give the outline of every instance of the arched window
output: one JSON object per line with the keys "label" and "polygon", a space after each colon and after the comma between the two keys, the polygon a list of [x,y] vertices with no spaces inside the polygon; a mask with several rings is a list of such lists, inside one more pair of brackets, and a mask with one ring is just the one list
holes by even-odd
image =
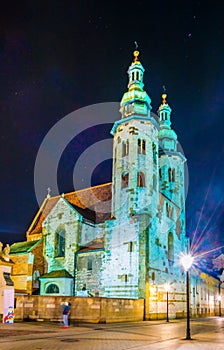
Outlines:
{"label": "arched window", "polygon": [[166,204],[166,214],[168,218],[169,216],[169,206],[167,202]]}
{"label": "arched window", "polygon": [[173,234],[170,232],[169,231],[168,238],[168,260],[170,264],[173,264],[174,262],[174,249],[173,238]]}
{"label": "arched window", "polygon": [[153,160],[156,165],[157,161],[157,157],[156,159],[157,154],[156,145],[153,141],[152,145],[153,159]]}
{"label": "arched window", "polygon": [[138,172],[137,179],[137,186],[140,187],[144,187],[146,186],[145,181],[145,174],[142,172]]}
{"label": "arched window", "polygon": [[35,270],[33,273],[33,280],[32,285],[33,283],[33,288],[39,288],[39,280],[40,274],[38,270]]}
{"label": "arched window", "polygon": [[138,139],[138,154],[146,154],[146,143],[144,139]]}
{"label": "arched window", "polygon": [[168,170],[168,174],[169,182],[175,182],[176,173],[175,169],[173,169],[169,168]]}
{"label": "arched window", "polygon": [[132,80],[134,80],[134,72],[132,72]]}
{"label": "arched window", "polygon": [[65,255],[65,230],[60,228],[55,232],[55,257],[64,257]]}
{"label": "arched window", "polygon": [[122,157],[126,156],[127,154],[128,156],[129,150],[129,140],[125,140],[127,141],[123,141],[122,144]]}
{"label": "arched window", "polygon": [[172,180],[172,170],[170,167],[168,170],[168,178],[171,183]]}
{"label": "arched window", "polygon": [[140,79],[139,73],[137,70],[136,75],[136,80],[140,80],[139,77]]}
{"label": "arched window", "polygon": [[46,294],[58,294],[59,292],[59,287],[55,284],[51,283],[53,284],[48,285],[46,289]]}
{"label": "arched window", "polygon": [[127,188],[129,183],[129,173],[128,172],[124,172],[122,175],[122,181],[121,188]]}
{"label": "arched window", "polygon": [[172,220],[174,213],[174,208],[166,202],[166,213],[167,217],[171,218]]}

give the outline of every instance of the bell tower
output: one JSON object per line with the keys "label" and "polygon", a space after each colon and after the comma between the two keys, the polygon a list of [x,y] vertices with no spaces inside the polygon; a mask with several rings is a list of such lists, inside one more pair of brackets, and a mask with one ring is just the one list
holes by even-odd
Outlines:
{"label": "bell tower", "polygon": [[159,134],[158,132],[160,150],[159,155],[159,171],[160,191],[176,205],[180,208],[180,210],[185,212],[185,178],[184,173],[185,171],[184,166],[186,159],[182,153],[178,149],[178,145],[177,136],[175,132],[171,127],[171,114],[172,110],[167,102],[167,94],[163,93],[162,96],[162,102],[158,110],[160,129]]}
{"label": "bell tower", "polygon": [[151,100],[146,91],[143,90],[144,85],[143,81],[144,69],[139,59],[139,50],[134,51],[134,58],[128,70],[128,91],[124,93],[120,105],[121,119],[115,122],[111,132],[114,137],[113,150],[113,171],[112,180],[113,184],[112,205],[112,214],[117,218],[120,216],[131,216],[137,214],[149,213],[156,204],[158,200],[158,135],[159,124],[154,114],[151,113]]}

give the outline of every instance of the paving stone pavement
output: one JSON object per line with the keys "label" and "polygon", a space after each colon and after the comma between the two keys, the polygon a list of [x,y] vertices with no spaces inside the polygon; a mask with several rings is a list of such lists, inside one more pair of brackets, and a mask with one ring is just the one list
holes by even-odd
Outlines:
{"label": "paving stone pavement", "polygon": [[62,329],[58,324],[50,323],[38,323],[24,322],[8,325],[0,324],[0,350],[65,350],[147,350],[163,350],[193,350],[217,350],[224,349],[223,335],[224,325],[224,318],[221,323],[216,320],[205,321],[201,325],[199,320],[192,325],[194,331],[192,336],[193,340],[189,341],[184,340],[185,330],[185,325],[184,321],[175,321],[168,323],[161,321],[153,321],[135,323],[98,325],[72,325],[67,329]]}

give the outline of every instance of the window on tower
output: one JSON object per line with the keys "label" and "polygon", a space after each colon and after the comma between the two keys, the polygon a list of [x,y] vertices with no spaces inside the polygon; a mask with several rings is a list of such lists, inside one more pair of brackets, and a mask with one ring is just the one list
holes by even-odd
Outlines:
{"label": "window on tower", "polygon": [[144,139],[138,139],[138,154],[146,154],[146,143]]}
{"label": "window on tower", "polygon": [[156,158],[157,154],[156,144],[153,142],[152,145],[153,157],[153,161],[156,165],[157,161],[157,156]]}
{"label": "window on tower", "polygon": [[157,184],[156,180],[156,176],[157,175],[153,174],[153,189],[156,190],[156,186]]}
{"label": "window on tower", "polygon": [[160,167],[159,172],[159,178],[161,181],[162,177],[162,169]]}
{"label": "window on tower", "polygon": [[173,238],[173,234],[170,232],[169,231],[168,238],[168,261],[170,265],[174,263],[174,249]]}
{"label": "window on tower", "polygon": [[168,170],[168,178],[171,183],[172,180],[172,170],[170,167]]}
{"label": "window on tower", "polygon": [[167,217],[171,218],[172,219],[173,218],[174,210],[172,206],[167,203],[166,204],[166,213]]}
{"label": "window on tower", "polygon": [[145,181],[145,174],[142,172],[138,172],[137,182],[137,186],[140,187],[144,187],[146,186]]}
{"label": "window on tower", "polygon": [[128,155],[129,151],[129,141],[127,140],[125,141],[123,141],[122,144],[122,157],[124,157]]}
{"label": "window on tower", "polygon": [[175,182],[175,176],[176,178],[175,173],[175,169],[173,169],[169,168],[168,171],[168,176],[169,182]]}
{"label": "window on tower", "polygon": [[58,229],[55,233],[55,257],[64,257],[65,255],[65,230],[63,229]]}
{"label": "window on tower", "polygon": [[121,188],[127,188],[129,183],[129,174],[128,172],[124,172],[122,175],[122,179]]}
{"label": "window on tower", "polygon": [[130,241],[128,244],[128,252],[133,252],[134,250],[134,242]]}
{"label": "window on tower", "polygon": [[136,72],[136,80],[140,80],[139,72]]}
{"label": "window on tower", "polygon": [[132,82],[134,79],[134,72],[132,72]]}
{"label": "window on tower", "polygon": [[128,281],[128,275],[126,273],[124,276],[124,282],[127,283]]}

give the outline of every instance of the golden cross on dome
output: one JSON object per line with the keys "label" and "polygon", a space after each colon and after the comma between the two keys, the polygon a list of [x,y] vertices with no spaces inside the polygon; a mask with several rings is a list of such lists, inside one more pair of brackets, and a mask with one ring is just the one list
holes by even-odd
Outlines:
{"label": "golden cross on dome", "polygon": [[138,59],[139,53],[138,49],[137,51],[138,46],[137,41],[134,42],[135,46],[135,51],[133,53],[134,57],[134,61],[133,61],[132,65],[136,63],[139,63],[139,57]]}
{"label": "golden cross on dome", "polygon": [[162,104],[166,104],[166,100],[167,94],[164,92],[166,92],[166,88],[164,84],[162,87],[163,89],[162,100],[163,98]]}
{"label": "golden cross on dome", "polygon": [[47,194],[48,192],[47,197],[47,198],[51,198],[50,197],[51,188],[49,186],[47,189]]}

